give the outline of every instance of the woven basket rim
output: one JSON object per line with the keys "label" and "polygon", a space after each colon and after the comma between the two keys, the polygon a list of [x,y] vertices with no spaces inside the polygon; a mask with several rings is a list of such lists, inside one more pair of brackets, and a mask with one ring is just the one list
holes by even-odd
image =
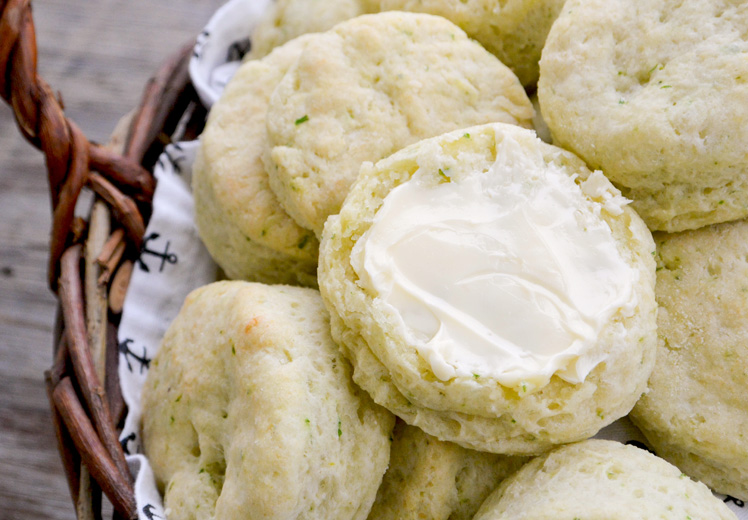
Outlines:
{"label": "woven basket rim", "polygon": [[[12,109],[21,134],[45,155],[52,206],[52,227],[47,282],[58,299],[58,316],[55,328],[53,366],[44,373],[53,424],[74,507],[78,512],[89,511],[90,518],[101,517],[101,491],[113,505],[116,518],[138,518],[133,484],[116,431],[125,411],[117,377],[118,350],[116,329],[133,262],[140,250],[156,184],[151,169],[166,144],[176,139],[197,137],[207,114],[189,80],[188,64],[195,41],[190,41],[168,58],[147,83],[140,101],[124,132],[122,124],[108,147],[90,142],[72,121],[66,118],[60,101],[36,70],[37,50],[30,0],[0,0],[0,93]],[[84,187],[95,194],[88,218],[74,217],[75,206]]]}

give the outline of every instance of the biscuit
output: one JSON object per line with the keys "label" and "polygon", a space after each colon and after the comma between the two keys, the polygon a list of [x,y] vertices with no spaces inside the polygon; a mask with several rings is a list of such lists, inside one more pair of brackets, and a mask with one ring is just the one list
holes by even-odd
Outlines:
{"label": "biscuit", "polygon": [[546,43],[540,65],[539,96],[543,114],[553,136],[554,143],[579,155],[591,168],[599,168],[622,190],[623,195],[634,200],[633,206],[651,229],[674,232],[741,218],[748,216],[748,156],[744,153],[748,135],[748,48],[744,36],[748,13],[742,4],[699,0],[652,2],[641,0],[570,0],[553,26]]}
{"label": "biscuit", "polygon": [[314,35],[271,96],[267,114],[268,145],[264,159],[271,186],[286,211],[298,224],[319,234],[328,215],[337,213],[364,160],[376,161],[418,140],[455,129],[488,122],[505,122],[531,127],[533,110],[524,90],[512,72],[449,21],[432,15],[391,12],[363,16],[340,24],[330,32]]}
{"label": "biscuit", "polygon": [[736,520],[735,515],[701,483],[693,481],[675,467],[644,450],[612,441],[589,440],[560,448],[533,460],[504,482],[484,503],[476,515],[474,520],[520,520],[563,519],[608,520],[651,519],[674,520],[693,519]]}
{"label": "biscuit", "polygon": [[218,282],[192,292],[167,332],[151,366],[143,392],[143,442],[171,518],[305,518],[366,519],[389,458],[389,436],[395,421],[389,413],[375,404],[351,380],[351,368],[330,338],[327,314],[316,290],[238,282]]}
{"label": "biscuit", "polygon": [[657,453],[691,476],[704,482],[716,491],[748,500],[748,441],[744,432],[748,431],[748,400],[745,393],[748,383],[748,283],[748,221],[738,221],[675,234],[655,233],[658,255],[656,297],[659,305],[658,322],[659,342],[655,367],[649,381],[650,389],[637,404],[631,415]]}
{"label": "biscuit", "polygon": [[523,85],[534,85],[538,78],[539,71],[538,64],[545,41],[551,26],[563,7],[565,0],[507,0],[500,2],[491,0],[379,0],[379,10],[398,10],[427,13],[445,17],[463,29],[469,36],[477,41],[515,73]]}
{"label": "biscuit", "polygon": [[[644,390],[653,365],[656,345],[653,246],[651,235],[634,211],[625,206],[608,208],[603,202],[599,217],[607,226],[616,251],[631,277],[631,297],[636,299],[635,309],[615,308],[601,325],[587,358],[600,361],[580,381],[555,371],[533,389],[520,380],[504,383],[498,375],[482,373],[480,357],[475,365],[457,365],[452,374],[440,376],[428,350],[422,352],[423,343],[402,324],[402,314],[362,277],[354,249],[372,226],[372,222],[389,194],[412,179],[437,186],[444,182],[468,183],[496,167],[500,173],[492,173],[486,182],[499,179],[504,173],[497,157],[506,160],[507,175],[524,175],[525,159],[533,161],[533,166],[574,183],[586,196],[601,203],[618,192],[598,172],[593,175],[578,158],[569,153],[541,142],[532,131],[505,124],[491,124],[454,132],[417,143],[374,165],[365,165],[340,214],[327,220],[320,251],[319,286],[330,314],[333,336],[354,365],[354,380],[372,395],[374,400],[413,425],[442,440],[448,440],[472,449],[509,454],[538,454],[557,444],[580,440],[594,435],[600,428],[628,413]],[[412,255],[422,259],[424,272],[432,264],[439,270],[438,256],[450,256],[449,250]],[[586,179],[602,184],[596,196],[585,193]],[[401,218],[405,232],[411,220],[407,214]],[[520,176],[520,185],[534,185],[528,173],[527,182]],[[514,317],[501,322],[511,328]],[[462,311],[448,311],[446,320]],[[492,301],[482,306],[492,310]]]}
{"label": "biscuit", "polygon": [[269,6],[252,34],[252,47],[246,59],[258,59],[267,55],[276,47],[307,33],[314,33],[327,31],[339,23],[364,14],[374,12],[374,0],[277,0]]}
{"label": "biscuit", "polygon": [[398,421],[394,429],[389,468],[385,474],[368,520],[407,520],[414,519],[447,520],[470,520],[488,495],[507,477],[519,469],[528,459],[520,457],[510,457],[464,449],[455,444],[438,440],[419,429]]}
{"label": "biscuit", "polygon": [[193,188],[195,203],[195,219],[199,233],[209,252],[230,278],[272,283],[285,283],[316,287],[316,268],[319,244],[314,234],[298,226],[285,212],[269,187],[267,174],[260,158],[265,140],[265,116],[269,97],[277,84],[300,53],[307,38],[302,38],[278,49],[264,59],[243,64],[211,111],[204,131],[194,169]]}
{"label": "biscuit", "polygon": [[249,58],[259,58],[269,53],[272,48],[305,33],[326,31],[338,23],[363,14],[395,10],[431,14],[444,17],[457,25],[506,65],[516,74],[523,85],[533,85],[538,79],[538,63],[545,40],[553,22],[563,6],[565,0],[508,0],[501,2],[480,0],[276,0],[253,33],[253,46]]}

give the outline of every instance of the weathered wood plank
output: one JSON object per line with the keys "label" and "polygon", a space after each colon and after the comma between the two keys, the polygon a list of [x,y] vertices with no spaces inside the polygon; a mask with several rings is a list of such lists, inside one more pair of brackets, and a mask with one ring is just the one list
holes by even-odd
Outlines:
{"label": "weathered wood plank", "polygon": [[[71,519],[75,517],[62,471],[51,426],[42,372],[52,364],[52,334],[56,304],[46,285],[46,268],[50,222],[49,199],[42,155],[21,139],[8,107],[2,106],[0,110],[0,473],[5,476],[0,482],[0,520],[33,519]],[[61,92],[68,114],[92,140],[105,142],[119,118],[137,104],[144,84],[163,59],[198,32],[210,15],[222,2],[218,0],[188,0],[157,2],[145,0],[108,0],[97,2],[78,0],[47,0],[33,4],[39,51],[39,72],[55,90]]]}

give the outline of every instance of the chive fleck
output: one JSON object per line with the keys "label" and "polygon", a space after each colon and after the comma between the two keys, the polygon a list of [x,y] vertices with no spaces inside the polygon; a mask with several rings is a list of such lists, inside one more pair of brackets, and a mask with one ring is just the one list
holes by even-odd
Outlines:
{"label": "chive fleck", "polygon": [[295,125],[299,125],[309,120],[309,119],[308,115],[305,115],[295,121]]}
{"label": "chive fleck", "polygon": [[341,421],[339,418],[338,423],[338,428],[337,432],[339,438],[340,437],[342,436]]}

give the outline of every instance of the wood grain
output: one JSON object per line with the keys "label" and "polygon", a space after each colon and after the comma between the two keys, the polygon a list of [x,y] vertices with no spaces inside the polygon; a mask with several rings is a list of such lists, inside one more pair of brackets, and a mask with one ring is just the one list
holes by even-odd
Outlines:
{"label": "wood grain", "polygon": [[[0,475],[0,520],[43,519],[73,519],[75,515],[56,449],[42,373],[52,364],[52,339],[57,303],[45,285],[50,223],[49,195],[42,155],[22,140],[8,107],[0,106]],[[166,57],[199,31],[211,14],[222,2],[218,0],[199,0],[161,1],[131,0],[88,2],[81,0],[47,0],[34,4],[40,74],[62,96],[68,116],[76,122],[90,139],[105,143],[120,117],[136,105],[146,80]]]}

